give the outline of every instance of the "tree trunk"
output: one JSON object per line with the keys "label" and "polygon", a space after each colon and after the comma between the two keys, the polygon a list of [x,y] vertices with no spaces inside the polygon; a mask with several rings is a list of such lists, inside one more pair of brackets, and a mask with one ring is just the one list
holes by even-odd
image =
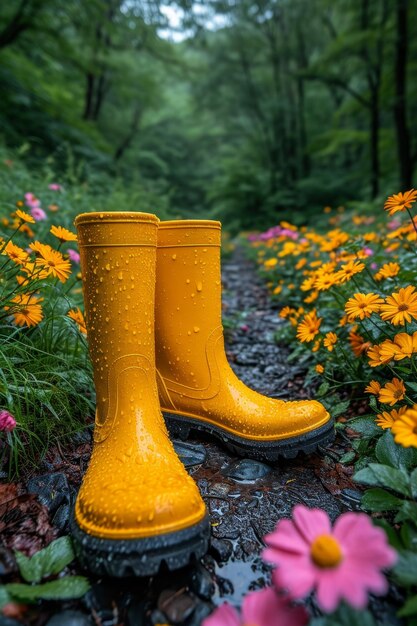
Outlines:
{"label": "tree trunk", "polygon": [[119,146],[116,150],[114,156],[114,161],[119,161],[127,149],[130,145],[138,131],[141,117],[141,108],[139,103],[136,103],[135,107],[134,107],[132,119],[129,131],[125,138],[122,141]]}
{"label": "tree trunk", "polygon": [[406,91],[407,69],[408,47],[407,17],[408,7],[408,0],[397,0],[396,5],[396,29],[397,33],[396,42],[395,77],[395,95],[394,112],[397,140],[397,144],[401,185],[404,191],[412,188],[412,166],[410,134],[407,122],[407,96]]}
{"label": "tree trunk", "polygon": [[380,166],[379,153],[379,139],[380,121],[379,98],[379,85],[373,87],[371,91],[370,114],[370,145],[371,167],[371,198],[373,199],[378,195],[379,191]]}

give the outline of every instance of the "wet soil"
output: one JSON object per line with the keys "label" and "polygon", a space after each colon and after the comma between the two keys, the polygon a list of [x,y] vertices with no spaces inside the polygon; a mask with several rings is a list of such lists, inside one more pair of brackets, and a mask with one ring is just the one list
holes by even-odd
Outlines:
{"label": "wet soil", "polygon": [[[198,626],[214,607],[226,600],[238,606],[246,592],[270,584],[270,571],[261,558],[264,536],[273,530],[279,519],[290,516],[292,507],[298,503],[325,509],[333,519],[346,510],[358,509],[361,494],[351,480],[351,470],[337,461],[346,451],[349,442],[341,440],[307,458],[301,455],[293,461],[271,465],[235,457],[214,442],[189,439],[185,442],[176,441],[177,451],[198,485],[211,516],[212,536],[209,553],[200,562],[173,574],[167,572],[151,578],[125,581],[91,579],[92,587],[83,600],[61,603],[45,603],[22,614],[18,622],[0,617],[0,626],[10,626],[21,623],[39,626],[135,626],[163,624]],[[294,399],[312,397],[313,391],[303,387],[303,369],[287,362],[288,351],[275,343],[274,334],[281,321],[253,266],[239,249],[223,264],[224,306],[228,356],[233,368],[246,384],[267,395]],[[7,580],[15,571],[10,548],[20,548],[30,553],[49,542],[52,536],[68,533],[68,517],[91,451],[91,436],[88,432],[75,439],[71,448],[53,450],[41,473],[17,487],[19,497],[26,497],[34,508],[35,525],[24,534],[24,524],[16,522],[16,515],[10,519],[18,533],[4,525],[4,546],[0,551],[0,578]],[[393,589],[387,599],[373,603],[372,611],[378,623],[396,625],[395,611],[398,600]],[[318,615],[317,608],[309,601],[311,615]],[[80,573],[75,566],[71,568],[72,573]]]}

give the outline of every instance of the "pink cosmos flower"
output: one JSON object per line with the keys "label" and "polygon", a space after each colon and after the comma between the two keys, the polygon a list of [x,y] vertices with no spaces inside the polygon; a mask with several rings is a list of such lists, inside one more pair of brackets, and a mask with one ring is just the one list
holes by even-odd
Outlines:
{"label": "pink cosmos flower", "polygon": [[395,230],[401,226],[401,221],[397,219],[393,219],[387,223],[387,226],[389,230]]}
{"label": "pink cosmos flower", "polygon": [[35,206],[30,209],[30,213],[35,220],[36,221],[42,221],[47,219],[47,215],[43,209],[39,206]]}
{"label": "pink cosmos flower", "polygon": [[367,256],[371,256],[375,253],[374,252],[370,247],[365,247],[364,249],[363,247],[363,251],[366,255]]}
{"label": "pink cosmos flower", "polygon": [[52,183],[48,185],[48,187],[49,189],[55,191],[60,191],[62,190],[62,186],[60,184],[56,183]]}
{"label": "pink cosmos flower", "polygon": [[27,206],[31,208],[35,208],[40,206],[40,200],[35,197],[32,193],[29,192],[25,194],[25,201]]}
{"label": "pink cosmos flower", "polygon": [[228,603],[225,603],[214,611],[211,615],[202,622],[202,626],[247,626],[251,625],[256,626],[304,626],[308,620],[308,615],[304,607],[295,607],[290,604],[287,598],[280,596],[271,588],[267,588],[257,592],[249,593],[243,600],[241,615],[239,615],[238,611]]}
{"label": "pink cosmos flower", "polygon": [[278,566],[273,573],[274,584],[280,589],[286,589],[292,598],[299,599],[306,597],[312,590],[316,590],[318,604],[325,612],[332,612],[343,599],[354,608],[363,609],[367,603],[367,591],[381,596],[387,592],[388,586],[386,579],[380,570],[392,566],[396,560],[396,552],[388,545],[385,533],[382,529],[374,527],[369,517],[361,513],[344,513],[337,519],[333,528],[326,512],[319,509],[310,509],[302,505],[297,505],[293,511],[293,520],[280,520],[275,531],[265,538],[268,547],[263,554],[266,560]]}
{"label": "pink cosmos flower", "polygon": [[6,410],[1,410],[0,413],[0,431],[6,432],[10,432],[13,431],[16,426],[16,421],[14,417]]}
{"label": "pink cosmos flower", "polygon": [[79,253],[75,250],[71,248],[68,248],[67,251],[69,257],[72,262],[79,264],[80,262],[80,257]]}
{"label": "pink cosmos flower", "polygon": [[378,264],[374,262],[370,265],[370,266],[372,270],[377,270],[378,268]]}

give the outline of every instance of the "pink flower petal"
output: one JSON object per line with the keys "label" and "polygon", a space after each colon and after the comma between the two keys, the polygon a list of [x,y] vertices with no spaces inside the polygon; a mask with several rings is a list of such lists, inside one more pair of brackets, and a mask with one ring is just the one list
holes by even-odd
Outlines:
{"label": "pink flower petal", "polygon": [[291,598],[297,599],[301,599],[307,596],[314,589],[316,582],[316,574],[314,565],[306,557],[302,557],[287,563],[282,562],[280,567],[273,571],[272,575],[273,583],[278,590],[283,590],[287,591]]}
{"label": "pink flower petal", "polygon": [[292,521],[284,519],[279,522],[278,523],[275,531],[265,537],[265,541],[269,547],[290,552],[301,553],[309,552],[310,548],[309,545],[300,534]]}
{"label": "pink flower petal", "polygon": [[324,534],[331,534],[331,524],[327,513],[319,509],[310,509],[302,505],[295,505],[293,512],[293,517],[295,525],[305,540],[310,543],[318,536]]}
{"label": "pink flower petal", "polygon": [[323,611],[328,612],[334,611],[344,596],[344,591],[346,583],[338,568],[330,568],[325,570],[323,569],[319,578],[316,592],[318,605]]}
{"label": "pink flower petal", "polygon": [[242,609],[242,620],[243,624],[261,626],[272,626],[276,624],[280,626],[303,626],[307,623],[308,615],[303,607],[293,607],[286,598],[280,597],[271,587],[263,590],[249,594],[244,599]]}
{"label": "pink flower petal", "polygon": [[355,557],[366,566],[367,563],[372,563],[379,568],[390,567],[396,562],[397,556],[395,551],[389,545],[385,534],[383,530],[374,526],[367,515],[358,513],[346,513],[339,517],[335,524],[333,534],[335,538],[339,541],[345,553]]}
{"label": "pink flower petal", "polygon": [[241,621],[238,612],[236,609],[226,602],[215,610],[210,616],[203,620],[202,626],[241,626]]}

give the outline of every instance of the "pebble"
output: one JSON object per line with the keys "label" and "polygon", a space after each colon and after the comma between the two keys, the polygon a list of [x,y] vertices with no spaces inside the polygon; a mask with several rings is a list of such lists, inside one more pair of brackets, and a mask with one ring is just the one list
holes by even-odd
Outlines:
{"label": "pebble", "polygon": [[188,468],[198,465],[200,465],[205,462],[207,454],[205,447],[201,444],[186,442],[175,440],[173,443],[176,452],[180,458],[185,467]]}
{"label": "pebble", "polygon": [[215,591],[215,586],[211,576],[209,572],[201,564],[197,564],[191,575],[190,585],[190,589],[195,593],[201,598],[205,600],[210,600],[213,595]]}
{"label": "pebble", "polygon": [[167,589],[160,594],[157,604],[158,610],[162,612],[171,623],[178,624],[186,620],[195,610],[197,603],[195,598],[185,591],[181,593],[177,590]]}
{"label": "pebble", "polygon": [[231,478],[236,481],[245,482],[253,481],[267,476],[271,471],[271,467],[261,462],[249,459],[242,459],[229,464],[223,472],[224,476]]}
{"label": "pebble", "polygon": [[233,546],[231,542],[225,539],[220,539],[212,537],[210,545],[210,551],[218,563],[222,563],[228,561],[231,556],[233,552]]}
{"label": "pebble", "polygon": [[62,473],[54,473],[34,477],[28,481],[27,486],[29,493],[36,494],[40,503],[47,507],[50,513],[54,514],[62,504],[70,504],[70,490],[66,476]]}
{"label": "pebble", "polygon": [[59,613],[53,616],[46,624],[46,626],[92,626],[92,623],[89,617],[79,611],[71,610],[67,610]]}

